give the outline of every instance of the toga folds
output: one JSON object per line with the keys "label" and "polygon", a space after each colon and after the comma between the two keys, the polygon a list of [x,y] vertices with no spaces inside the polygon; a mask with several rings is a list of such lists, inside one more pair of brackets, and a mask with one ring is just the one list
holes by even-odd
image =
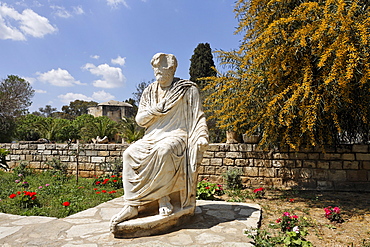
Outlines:
{"label": "toga folds", "polygon": [[208,131],[204,114],[202,108],[198,88],[195,83],[187,80],[182,80],[175,78],[170,89],[168,89],[161,100],[158,94],[159,83],[155,82],[151,84],[143,91],[136,120],[139,125],[146,128],[144,137],[129,146],[123,154],[123,179],[125,204],[133,206],[141,206],[147,203],[157,200],[174,192],[180,191],[181,207],[190,205],[190,197],[194,198],[195,189],[197,164],[201,161],[203,153],[199,151],[197,141],[202,137],[208,141]]}

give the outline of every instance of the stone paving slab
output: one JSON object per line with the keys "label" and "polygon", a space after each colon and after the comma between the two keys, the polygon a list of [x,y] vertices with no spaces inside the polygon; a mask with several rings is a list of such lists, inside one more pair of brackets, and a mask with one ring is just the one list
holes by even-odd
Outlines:
{"label": "stone paving slab", "polygon": [[247,203],[238,203],[219,201],[206,201],[198,200],[195,214],[189,223],[181,227],[175,228],[164,234],[146,237],[126,239],[121,239],[115,238],[109,231],[109,221],[113,215],[119,212],[122,206],[123,198],[118,198],[62,219],[48,217],[26,216],[20,216],[0,213],[0,246],[9,247],[18,247],[22,246],[33,247],[47,246],[78,247],[121,246],[137,247],[146,246],[151,247],[182,246],[242,247],[253,246],[250,239],[243,233],[247,229],[253,229],[258,227],[261,219],[261,209],[259,205]]}

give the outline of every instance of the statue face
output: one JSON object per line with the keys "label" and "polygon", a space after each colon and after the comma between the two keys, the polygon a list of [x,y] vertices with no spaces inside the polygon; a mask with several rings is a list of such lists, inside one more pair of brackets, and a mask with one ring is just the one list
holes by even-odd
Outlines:
{"label": "statue face", "polygon": [[153,68],[156,79],[161,85],[166,87],[170,85],[172,83],[174,75],[174,70],[171,68],[167,68],[159,66],[160,67],[155,67]]}

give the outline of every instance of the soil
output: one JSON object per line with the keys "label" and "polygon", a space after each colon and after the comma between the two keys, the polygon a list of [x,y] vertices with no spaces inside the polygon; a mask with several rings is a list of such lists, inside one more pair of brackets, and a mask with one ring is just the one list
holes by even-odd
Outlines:
{"label": "soil", "polygon": [[[305,239],[309,241],[315,246],[324,247],[328,246],[332,247],[353,246],[370,247],[370,193],[350,192],[328,192],[306,191],[282,191],[266,190],[265,195],[260,199],[247,199],[246,202],[257,203],[262,207],[262,219],[260,228],[272,233],[276,230],[270,228],[269,225],[281,217],[284,212],[289,212],[295,214],[300,217],[306,217],[311,226],[307,226],[308,234]],[[326,218],[324,208],[329,206],[341,208],[341,215],[344,221],[342,223],[332,222]]]}

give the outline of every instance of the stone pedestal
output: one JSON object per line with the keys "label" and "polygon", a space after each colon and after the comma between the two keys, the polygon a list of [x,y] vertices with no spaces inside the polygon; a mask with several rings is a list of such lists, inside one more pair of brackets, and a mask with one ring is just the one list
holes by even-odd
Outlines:
{"label": "stone pedestal", "polygon": [[185,224],[194,214],[195,208],[195,204],[182,209],[178,207],[174,207],[174,212],[168,216],[155,215],[144,217],[136,218],[119,223],[113,230],[112,232],[116,238],[132,238],[141,237],[159,234],[164,233],[170,229],[172,229],[177,226]]}

